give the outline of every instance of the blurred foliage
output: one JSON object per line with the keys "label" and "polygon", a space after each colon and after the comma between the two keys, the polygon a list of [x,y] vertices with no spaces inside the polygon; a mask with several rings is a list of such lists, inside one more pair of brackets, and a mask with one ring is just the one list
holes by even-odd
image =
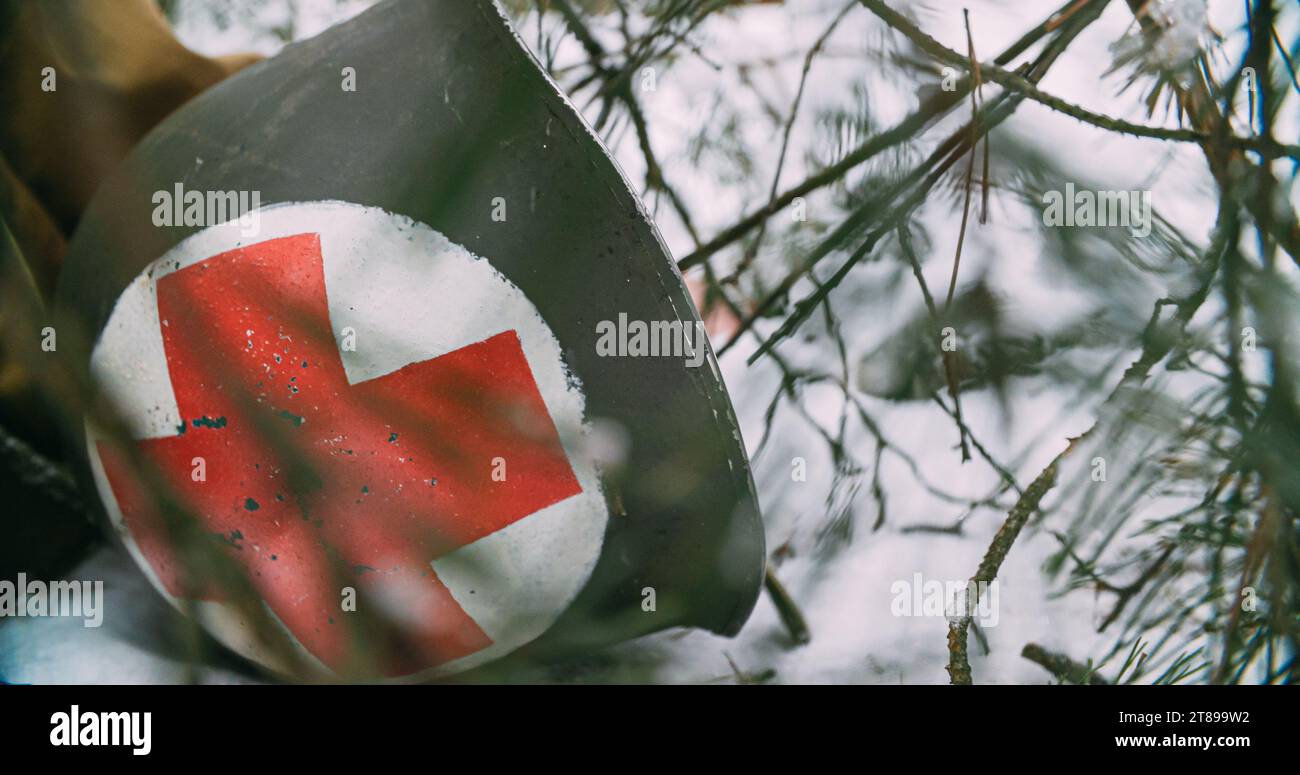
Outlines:
{"label": "blurred foliage", "polygon": [[[1017,90],[981,88],[976,120],[939,143],[938,117],[962,107],[936,87],[943,74],[921,34],[901,24],[858,54],[886,74],[842,84],[840,102],[808,108],[802,80],[789,108],[765,98],[752,66],[716,61],[705,36],[693,36],[706,16],[730,10],[735,3],[656,3],[648,9],[541,2],[528,22],[558,38],[568,33],[583,41],[586,61],[545,59],[565,89],[602,104],[596,125],[613,145],[621,141],[620,116],[638,125],[647,196],[666,195],[697,251],[683,260],[709,285],[706,304],[727,308],[740,323],[738,336],[766,343],[757,355],[780,372],[755,460],[767,453],[782,406],[800,417],[827,446],[834,471],[822,514],[807,538],[824,558],[854,538],[855,514],[867,511],[875,529],[884,524],[891,485],[880,480],[881,461],[897,455],[930,494],[965,506],[950,531],[976,511],[1009,509],[1008,495],[1024,495],[1015,463],[995,459],[962,422],[960,397],[992,393],[1011,434],[1019,396],[1051,387],[1063,402],[1096,407],[1098,422],[1083,444],[1062,454],[1059,484],[1033,508],[1032,528],[1057,535],[1061,549],[1046,570],[1063,593],[1086,586],[1111,607],[1098,628],[1113,635],[1115,647],[1096,661],[1116,681],[1294,681],[1300,611],[1300,512],[1294,353],[1297,301],[1292,208],[1258,185],[1283,167],[1291,177],[1270,187],[1281,192],[1294,183],[1296,148],[1283,149],[1284,165],[1268,165],[1275,153],[1242,155],[1238,145],[1297,99],[1292,56],[1300,41],[1281,41],[1272,6],[1251,2],[1245,57],[1232,62],[1195,2],[1131,4],[1137,20],[1113,49],[1110,73],[1123,73],[1114,113],[1128,114],[1122,98],[1135,93],[1147,117],[1166,115],[1203,133],[1202,150],[1219,183],[1218,222],[1203,246],[1154,209],[1148,237],[1106,227],[1051,228],[1038,217],[1047,191],[1112,189],[1113,182],[1089,179],[1033,139],[1002,129],[993,134],[991,159],[977,156],[978,141],[1022,101]],[[630,72],[652,63],[667,71],[683,56],[708,61],[720,80],[753,89],[757,99],[731,92],[717,100],[688,145],[689,165],[720,170],[718,181],[748,193],[751,215],[707,238],[696,235],[695,210],[658,169],[681,170],[646,141],[635,91],[624,88]],[[1037,228],[1038,278],[994,278],[996,262],[963,272],[954,299],[926,287],[922,272],[931,262],[950,263],[928,231],[936,208],[953,214],[1029,213]],[[955,422],[964,450],[969,439],[998,482],[986,498],[966,499],[926,481],[915,458],[884,433],[879,417],[899,403],[928,402]],[[1026,38],[1054,41],[1017,71],[1034,83],[1107,2],[1066,3]],[[908,83],[920,102],[912,117],[893,123],[876,118],[892,83]],[[803,110],[813,112],[805,147],[781,145],[770,187],[764,178],[778,141]],[[803,80],[846,11],[827,3],[817,8],[829,31],[806,50]],[[1051,323],[1018,311],[1034,293],[1069,299]],[[916,300],[911,310],[880,325],[868,311],[901,294]],[[792,199],[781,192],[821,197],[805,223],[783,217]],[[938,333],[946,325],[962,334],[959,351],[945,358]],[[1242,327],[1269,331],[1255,353],[1242,352]],[[1262,74],[1257,93],[1241,89],[1240,69],[1252,65]],[[1097,457],[1107,464],[1106,487],[1090,486]],[[1009,67],[1024,55],[1023,38],[999,64]],[[776,483],[768,513],[790,505]],[[803,184],[780,179],[784,167],[804,170]],[[762,142],[745,130],[757,121],[770,127]],[[1259,169],[1251,184],[1227,164]],[[1111,389],[1117,370],[1136,358],[1118,389]],[[840,406],[837,422],[825,425],[827,403]],[[1114,131],[1107,116],[1093,116],[1098,132]],[[1285,224],[1260,219],[1280,207]],[[558,33],[544,21],[555,16],[566,26]],[[779,561],[794,550],[777,541]],[[964,76],[956,97],[971,93]],[[923,455],[945,454],[931,442]],[[1242,609],[1244,589],[1255,610]]]}

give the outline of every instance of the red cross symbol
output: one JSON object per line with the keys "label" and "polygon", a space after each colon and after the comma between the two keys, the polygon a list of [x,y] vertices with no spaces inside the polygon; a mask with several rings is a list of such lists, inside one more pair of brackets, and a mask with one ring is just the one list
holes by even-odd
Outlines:
{"label": "red cross symbol", "polygon": [[[319,235],[299,234],[235,249],[166,275],[157,281],[157,305],[167,365],[182,423],[176,435],[138,441],[143,452],[244,569],[267,604],[310,653],[337,670],[350,659],[350,628],[345,624],[338,568],[347,567],[361,602],[400,607],[402,651],[385,658],[385,673],[404,675],[479,651],[493,642],[434,573],[430,562],[581,491],[514,330],[358,384],[349,384],[330,322]],[[118,456],[102,442],[98,447],[112,490],[132,536],[170,594],[182,596],[182,577],[150,498]],[[382,332],[367,331],[359,326],[356,347],[381,346]],[[192,481],[195,457],[205,458],[206,481]],[[505,481],[493,479],[495,457],[505,460]]]}

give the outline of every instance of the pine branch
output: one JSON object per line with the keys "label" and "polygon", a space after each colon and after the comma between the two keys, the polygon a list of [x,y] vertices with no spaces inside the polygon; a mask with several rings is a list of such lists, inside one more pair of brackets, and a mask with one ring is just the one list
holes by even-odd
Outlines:
{"label": "pine branch", "polygon": [[1111,685],[1108,681],[1096,673],[1093,667],[1076,662],[1065,655],[1050,651],[1037,644],[1029,643],[1023,648],[1020,656],[1042,667],[1059,679],[1078,685],[1093,685],[1098,686]]}
{"label": "pine branch", "polygon": [[[1186,331],[1186,327],[1205,300],[1214,281],[1222,256],[1213,254],[1201,286],[1189,296],[1179,301],[1164,299],[1157,300],[1142,337],[1142,350],[1139,356],[1126,370],[1103,404],[1108,406],[1117,401],[1126,389],[1145,383],[1152,368],[1167,356]],[[1081,442],[1090,437],[1102,424],[1098,419],[1080,436],[1068,441],[1066,448],[1056,456],[1025,490],[994,537],[971,580],[975,599],[967,609],[972,610],[978,601],[978,589],[994,581],[1005,558],[1031,516],[1039,509],[1042,500],[1055,485],[1059,466]],[[947,640],[949,663],[947,668],[952,684],[967,685],[973,683],[967,648],[967,636],[972,617],[968,615],[950,619]],[[1177,335],[1169,336],[1160,318],[1161,311],[1168,306],[1174,306]],[[1223,225],[1226,216],[1221,212],[1219,226]]]}
{"label": "pine branch", "polygon": [[[978,600],[978,592],[981,583],[987,585],[995,580],[999,569],[1024,526],[1039,507],[1044,496],[1056,485],[1058,465],[1075,447],[1080,438],[1069,441],[1065,450],[1056,457],[1025,490],[994,537],[971,581],[975,591],[972,596],[976,599],[966,608],[971,611]],[[967,636],[972,617],[968,614],[950,619],[947,641],[949,654],[948,672],[954,685],[971,685],[973,681],[967,654],[968,645]]]}
{"label": "pine branch", "polygon": [[1171,129],[1138,124],[1094,112],[1043,91],[1035,84],[1017,73],[1006,70],[994,64],[974,64],[966,57],[944,46],[919,28],[904,16],[893,10],[881,0],[860,0],[861,3],[889,25],[907,37],[923,51],[943,63],[972,72],[978,67],[985,79],[1018,93],[1055,111],[1108,131],[1146,138],[1170,141],[1204,143],[1212,137],[1208,132],[1185,129]]}
{"label": "pine branch", "polygon": [[[679,261],[678,266],[683,272],[706,261],[716,253],[735,242],[775,214],[786,208],[795,200],[841,180],[847,172],[882,152],[911,139],[960,104],[972,85],[968,76],[958,81],[952,92],[939,92],[923,101],[917,110],[891,128],[873,136],[838,162],[816,173],[774,198],[770,198],[767,204],[741,219]],[[1109,0],[1087,0],[1082,4],[1076,0],[1071,0],[1041,23],[1021,37],[993,61],[999,64],[1007,64],[1064,23],[1083,7],[1101,8]]]}
{"label": "pine branch", "polygon": [[[819,284],[816,290],[796,304],[794,311],[757,349],[746,361],[751,364],[769,352],[780,342],[792,334],[821,302],[839,285],[853,267],[872,251],[879,240],[921,204],[948,169],[971,147],[970,143],[989,132],[1008,118],[1024,99],[1019,95],[1009,93],[998,96],[991,106],[982,110],[973,130],[970,123],[955,131],[925,160],[900,181],[865,203],[847,218],[758,304],[751,315],[743,321],[732,338],[718,353],[723,354],[769,309],[789,292],[800,278],[811,272],[820,259],[837,249],[844,240],[874,219],[879,224],[831,277]],[[1041,80],[1063,51],[1083,29],[1097,19],[1106,4],[1101,2],[1079,15],[1044,50],[1033,64],[1021,68],[1032,81]],[[876,218],[880,203],[897,202],[883,217]],[[918,179],[932,168],[931,172],[918,183]]]}
{"label": "pine branch", "polygon": [[[1245,192],[1276,191],[1278,187],[1276,180],[1267,168],[1251,163],[1243,151],[1249,146],[1231,140],[1225,115],[1218,109],[1203,73],[1197,72],[1188,86],[1166,73],[1181,105],[1185,108],[1196,131],[1205,136],[1199,142],[1211,172],[1224,198],[1235,199]],[[1277,203],[1259,196],[1246,196],[1243,202],[1256,222],[1265,225],[1278,244],[1300,265],[1300,221],[1288,202]],[[1148,41],[1153,42],[1164,32],[1160,25],[1146,10],[1148,0],[1126,0]],[[1268,36],[1253,34],[1246,61],[1256,61],[1269,46]],[[1267,146],[1272,140],[1267,138],[1261,141]]]}

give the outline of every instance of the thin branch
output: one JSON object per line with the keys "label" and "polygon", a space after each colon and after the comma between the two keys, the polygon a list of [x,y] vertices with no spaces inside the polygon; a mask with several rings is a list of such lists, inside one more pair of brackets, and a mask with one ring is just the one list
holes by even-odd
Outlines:
{"label": "thin branch", "polygon": [[[727,228],[678,262],[679,269],[685,271],[706,261],[717,252],[730,245],[799,198],[841,180],[848,171],[878,154],[910,139],[959,104],[970,87],[970,78],[962,78],[952,92],[939,92],[926,99],[914,112],[894,126],[870,138],[839,161],[814,174]],[[1009,63],[1067,20],[1081,7],[1104,5],[1108,0],[1087,0],[1082,4],[1076,0],[1071,1],[1020,38],[993,61],[1002,64]]]}
{"label": "thin branch", "polygon": [[[1043,498],[1056,484],[1059,465],[1074,448],[1080,439],[1073,439],[1067,446],[1030,484],[1010,511],[1006,520],[995,535],[971,581],[977,599],[980,582],[986,585],[995,580],[1002,563],[1028,520],[1038,508]],[[958,685],[968,685],[973,683],[967,652],[967,636],[972,617],[968,614],[950,619],[948,637],[949,663],[947,669],[952,683]],[[972,605],[966,608],[971,611]]]}
{"label": "thin branch", "polygon": [[[783,128],[782,140],[768,198],[768,205],[772,206],[777,200],[780,179],[785,165],[792,130],[801,106],[812,64],[838,26],[851,10],[857,7],[857,0],[849,0],[807,52],[804,58],[799,82],[793,102]],[[736,281],[752,262],[756,258],[769,221],[765,219],[760,223],[758,232],[743,258],[722,282],[727,283]]]}
{"label": "thin branch", "polygon": [[639,147],[646,164],[645,180],[647,189],[665,193],[695,245],[699,245],[700,239],[688,209],[674,187],[668,182],[651,144],[646,119],[632,91],[629,75],[635,65],[631,60],[623,70],[612,70],[603,64],[608,54],[586,26],[581,17],[567,0],[552,0],[568,27],[587,53],[592,69],[605,83],[601,90],[605,104],[596,122],[597,127],[603,125],[612,104],[611,96],[624,104],[636,132]]}
{"label": "thin branch", "polygon": [[811,634],[801,611],[788,592],[775,575],[770,566],[765,570],[764,584],[783,624],[796,644],[803,645],[811,642]]}
{"label": "thin branch", "polygon": [[[1170,73],[1168,79],[1197,131],[1206,136],[1199,142],[1211,172],[1226,198],[1235,198],[1245,191],[1277,191],[1277,181],[1266,167],[1252,164],[1242,151],[1252,146],[1238,142],[1229,134],[1226,117],[1217,107],[1210,87],[1201,73],[1186,86]],[[1261,201],[1261,197],[1247,197],[1244,203],[1257,223],[1265,224],[1278,243],[1296,263],[1300,266],[1300,220],[1287,202]],[[1147,12],[1147,0],[1126,0],[1149,42],[1154,42],[1164,33],[1163,27]],[[1255,35],[1252,26],[1251,44],[1247,52],[1247,61],[1253,61],[1267,52],[1267,36]],[[1240,69],[1233,80],[1234,86],[1240,77]],[[1262,75],[1269,71],[1257,69]],[[1258,40],[1264,36],[1263,46]]]}
{"label": "thin branch", "polygon": [[[1109,131],[1160,140],[1201,143],[1211,139],[1207,133],[1186,129],[1170,129],[1137,124],[1097,113],[1045,92],[1032,82],[1017,73],[1006,70],[994,64],[984,64],[980,67],[985,78],[1058,112]],[[973,71],[973,66],[967,58],[943,45],[923,31],[904,16],[891,9],[881,0],[860,0],[860,2],[889,25],[903,34],[926,53],[947,64]]]}
{"label": "thin branch", "polygon": [[[900,181],[861,206],[844,221],[771,292],[740,325],[733,337],[718,353],[723,354],[779,299],[783,298],[800,278],[811,271],[819,260],[836,248],[846,238],[874,219],[881,223],[827,281],[795,306],[794,311],[759,347],[746,361],[751,364],[796,330],[812,311],[844,278],[857,263],[873,250],[878,240],[924,201],[930,191],[942,176],[962,155],[970,138],[970,126],[965,126],[952,134],[925,160]],[[1019,68],[1033,81],[1041,80],[1060,55],[1085,27],[1096,20],[1105,6],[1105,1],[1088,6],[1090,12],[1078,16],[1050,43],[1033,63]],[[1009,92],[999,96],[991,107],[983,108],[978,126],[981,134],[989,132],[1012,114],[1024,98]],[[895,202],[901,200],[882,220],[876,216],[881,202]],[[909,196],[908,191],[931,166],[933,170]]]}
{"label": "thin branch", "polygon": [[1029,643],[1023,648],[1020,656],[1042,667],[1060,680],[1079,685],[1092,685],[1096,686],[1111,685],[1108,681],[1096,673],[1095,668],[1076,662],[1065,655],[1050,651],[1037,644]]}
{"label": "thin branch", "polygon": [[[1183,300],[1160,299],[1156,302],[1142,337],[1142,350],[1139,356],[1126,370],[1102,405],[1109,406],[1128,388],[1145,382],[1152,368],[1165,358],[1185,333],[1188,324],[1207,297],[1222,257],[1214,254],[1199,288]],[[1056,483],[1059,465],[1084,440],[1092,435],[1102,423],[1098,419],[1084,433],[1068,442],[1066,448],[1056,456],[1025,490],[994,537],[971,580],[975,598],[968,610],[977,602],[979,589],[995,580],[1002,563],[1030,517],[1039,509],[1042,500]],[[967,636],[972,617],[968,615],[950,619],[947,640],[949,655],[948,673],[953,684],[968,685],[973,681],[967,653]],[[1171,335],[1160,321],[1160,312],[1167,306],[1175,306],[1178,336]]]}

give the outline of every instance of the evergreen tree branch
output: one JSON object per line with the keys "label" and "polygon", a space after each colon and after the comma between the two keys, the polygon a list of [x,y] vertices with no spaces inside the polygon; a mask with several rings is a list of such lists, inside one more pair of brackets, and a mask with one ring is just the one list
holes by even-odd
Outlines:
{"label": "evergreen tree branch", "polygon": [[1042,667],[1060,680],[1079,685],[1111,685],[1108,681],[1096,673],[1095,668],[1077,662],[1064,655],[1049,650],[1037,644],[1029,643],[1023,648],[1020,656]]}
{"label": "evergreen tree branch", "polygon": [[[905,17],[892,9],[881,0],[859,0],[862,4],[888,24],[908,38],[923,51],[943,63],[972,72],[978,67],[985,79],[1018,93],[1055,111],[1106,130],[1138,137],[1168,141],[1204,143],[1212,140],[1212,133],[1203,130],[1162,128],[1139,124],[1097,113],[1045,92],[1034,83],[1017,73],[992,64],[972,64],[968,58],[938,42]],[[1238,137],[1234,142],[1238,147],[1250,147],[1255,143]]]}
{"label": "evergreen tree branch", "polygon": [[[873,136],[838,162],[810,176],[727,228],[678,262],[679,269],[685,271],[706,261],[719,251],[735,242],[775,214],[786,208],[795,200],[842,179],[846,173],[882,152],[911,139],[960,104],[971,87],[971,79],[967,77],[958,81],[953,92],[940,92],[925,99],[917,110],[891,128]],[[1019,56],[1048,34],[1056,30],[1083,8],[1099,9],[1110,0],[1072,0],[1020,38],[993,61],[1004,65]]]}
{"label": "evergreen tree branch", "polygon": [[[1009,91],[995,98],[992,105],[982,109],[978,120],[967,124],[953,133],[924,161],[901,180],[879,195],[870,199],[847,218],[758,304],[751,315],[743,321],[732,338],[718,353],[723,354],[778,300],[784,297],[801,277],[810,272],[823,257],[840,247],[843,241],[873,221],[879,224],[831,277],[795,306],[795,310],[759,347],[747,360],[751,364],[793,333],[824,298],[839,285],[851,269],[875,248],[876,243],[921,204],[943,175],[971,147],[970,143],[989,132],[1008,118],[1025,98]],[[1033,63],[1020,67],[1032,82],[1040,80],[1079,33],[1098,18],[1105,5],[1105,0],[1085,7],[1087,12],[1074,15]],[[877,217],[881,204],[901,201],[882,218]],[[916,186],[917,180],[932,168],[931,172]]]}
{"label": "evergreen tree branch", "polygon": [[[1081,435],[1068,441],[1065,449],[1050,462],[1024,491],[995,535],[971,580],[975,598],[966,609],[968,614],[950,618],[947,639],[949,663],[946,669],[954,685],[968,685],[974,683],[968,657],[967,637],[972,618],[969,613],[977,602],[981,585],[993,584],[1003,562],[1031,516],[1038,510],[1044,497],[1056,485],[1059,466],[1083,441],[1092,436],[1102,423],[1098,419]],[[1164,298],[1157,300],[1142,337],[1142,349],[1140,355],[1126,370],[1103,404],[1103,408],[1113,403],[1127,389],[1145,383],[1152,368],[1167,356],[1173,348],[1186,334],[1186,327],[1207,298],[1222,260],[1221,254],[1211,254],[1200,288],[1182,300]],[[1176,335],[1170,335],[1159,317],[1166,306],[1175,306]],[[1228,218],[1229,208],[1220,212],[1219,225],[1221,230]]]}

